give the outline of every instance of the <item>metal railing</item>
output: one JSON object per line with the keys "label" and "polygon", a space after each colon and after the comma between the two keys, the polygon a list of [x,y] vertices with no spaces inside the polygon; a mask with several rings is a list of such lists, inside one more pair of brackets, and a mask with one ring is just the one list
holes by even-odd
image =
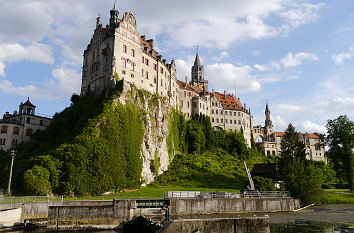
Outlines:
{"label": "metal railing", "polygon": [[285,198],[290,197],[290,192],[288,191],[266,191],[250,190],[246,190],[240,195],[243,197],[248,197],[255,198],[253,197],[262,198]]}

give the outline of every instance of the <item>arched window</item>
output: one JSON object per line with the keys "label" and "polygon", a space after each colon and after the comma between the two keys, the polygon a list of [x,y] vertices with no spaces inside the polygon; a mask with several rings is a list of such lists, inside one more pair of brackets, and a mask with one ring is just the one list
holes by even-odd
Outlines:
{"label": "arched window", "polygon": [[19,127],[14,127],[13,131],[13,135],[14,134],[18,135],[19,133]]}
{"label": "arched window", "polygon": [[268,149],[267,151],[267,155],[270,155],[270,151]]}
{"label": "arched window", "polygon": [[29,127],[26,131],[26,136],[32,136],[33,132],[34,131],[30,128]]}
{"label": "arched window", "polygon": [[7,133],[7,128],[9,127],[5,126],[2,126],[1,129],[1,133]]}

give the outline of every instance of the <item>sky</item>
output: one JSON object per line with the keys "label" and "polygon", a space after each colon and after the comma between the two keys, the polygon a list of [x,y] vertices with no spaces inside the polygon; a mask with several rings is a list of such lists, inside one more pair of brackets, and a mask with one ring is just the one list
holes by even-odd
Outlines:
{"label": "sky", "polygon": [[[135,15],[140,34],[155,39],[156,50],[167,60],[175,59],[177,67],[177,78],[183,81],[187,75],[190,81],[190,71],[194,61],[197,45],[202,63],[205,68],[205,77],[209,82],[209,89],[221,92],[235,93],[251,110],[255,125],[264,125],[264,112],[267,101],[272,114],[273,125],[276,131],[284,131],[289,123],[293,124],[298,131],[326,133],[326,121],[345,114],[353,121],[354,115],[354,0],[227,0],[181,0],[177,1],[163,0],[142,1],[138,0],[118,0],[116,5],[120,16],[129,11]],[[110,10],[113,6],[114,0],[16,0],[10,1],[0,0],[0,114],[17,110],[19,104],[29,97],[39,115],[50,116],[70,105],[70,98],[73,93],[80,93],[83,52],[89,42],[95,27],[96,17],[100,14],[104,25],[108,24]]]}

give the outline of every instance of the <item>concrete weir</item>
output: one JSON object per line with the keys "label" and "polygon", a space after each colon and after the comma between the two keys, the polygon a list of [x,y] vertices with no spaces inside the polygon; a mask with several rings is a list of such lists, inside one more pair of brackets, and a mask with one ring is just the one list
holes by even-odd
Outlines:
{"label": "concrete weir", "polygon": [[[62,205],[52,206],[47,205],[47,226],[48,230],[64,230],[87,229],[108,229],[116,227],[130,220],[135,216],[143,215],[148,216],[148,214],[144,213],[144,208],[138,208],[136,200],[114,200],[112,201],[93,201],[60,203]],[[236,213],[234,214],[264,212],[278,212],[293,211],[299,207],[299,201],[292,198],[171,198],[170,203],[169,212],[171,216],[223,214]],[[195,224],[204,224],[219,223],[215,220],[192,220],[188,223],[195,221]],[[43,214],[34,213],[33,210],[37,209],[32,202],[31,207],[32,211],[26,210],[26,204],[24,207],[24,213],[32,212],[32,214],[43,217]],[[172,223],[176,228],[183,223],[175,221]],[[42,206],[41,210],[46,209]],[[23,219],[31,219],[26,217]],[[224,220],[228,222],[232,220]]]}
{"label": "concrete weir", "polygon": [[269,217],[255,217],[253,218],[227,218],[205,219],[193,219],[175,220],[167,223],[156,233],[173,233],[185,232],[212,233],[266,233],[270,233],[269,222]]}

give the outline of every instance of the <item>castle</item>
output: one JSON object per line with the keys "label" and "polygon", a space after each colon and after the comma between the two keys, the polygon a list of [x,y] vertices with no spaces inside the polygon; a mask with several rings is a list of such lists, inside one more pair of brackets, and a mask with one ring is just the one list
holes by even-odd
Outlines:
{"label": "castle", "polygon": [[[154,40],[140,35],[137,29],[136,19],[132,13],[128,12],[120,19],[118,10],[114,6],[110,13],[109,24],[103,28],[101,18],[97,17],[96,26],[90,42],[84,52],[82,75],[81,96],[89,93],[100,95],[115,85],[117,77],[135,85],[138,89],[143,89],[166,98],[171,106],[180,110],[188,118],[195,114],[203,114],[209,116],[214,130],[233,130],[242,131],[248,146],[251,146],[251,138],[256,139],[258,148],[266,155],[281,155],[280,144],[285,132],[274,132],[270,110],[267,102],[265,113],[265,126],[253,126],[253,117],[250,109],[233,94],[223,93],[208,89],[208,82],[204,76],[204,69],[197,52],[194,64],[191,68],[191,81],[186,77],[184,82],[176,79],[176,66],[173,59],[169,64],[154,48]],[[18,143],[28,141],[35,131],[45,129],[50,123],[50,118],[35,115],[35,107],[29,100],[20,104],[18,113],[10,114],[6,112],[0,122],[0,149],[7,150]],[[306,147],[307,158],[319,161],[326,161],[324,146],[317,134],[307,133],[301,133],[300,137]]]}
{"label": "castle", "polygon": [[12,147],[22,142],[29,141],[32,135],[39,130],[44,130],[50,123],[51,119],[46,117],[40,116],[35,114],[35,110],[36,106],[33,105],[28,98],[26,102],[19,105],[19,111],[12,114],[8,112],[5,113],[0,121],[0,150],[7,150]]}
{"label": "castle", "polygon": [[[109,24],[103,28],[101,18],[97,18],[95,30],[90,42],[84,52],[81,95],[85,95],[88,92],[99,95],[115,85],[117,77],[135,85],[138,89],[143,89],[167,98],[168,102],[172,107],[177,108],[188,118],[194,114],[204,114],[210,117],[213,130],[234,130],[243,131],[247,143],[250,147],[252,137],[261,139],[257,146],[267,155],[280,155],[280,142],[284,132],[274,132],[269,108],[267,103],[265,114],[265,126],[253,126],[253,117],[250,110],[234,94],[222,93],[208,90],[208,82],[204,76],[204,70],[197,51],[194,64],[191,69],[191,79],[189,83],[187,76],[184,82],[176,79],[176,67],[174,59],[169,64],[154,48],[154,40],[140,35],[137,29],[136,19],[132,13],[126,12],[120,20],[118,11],[115,6],[110,12]],[[307,150],[308,158],[316,160],[325,160],[324,147],[316,134],[301,134]]]}

